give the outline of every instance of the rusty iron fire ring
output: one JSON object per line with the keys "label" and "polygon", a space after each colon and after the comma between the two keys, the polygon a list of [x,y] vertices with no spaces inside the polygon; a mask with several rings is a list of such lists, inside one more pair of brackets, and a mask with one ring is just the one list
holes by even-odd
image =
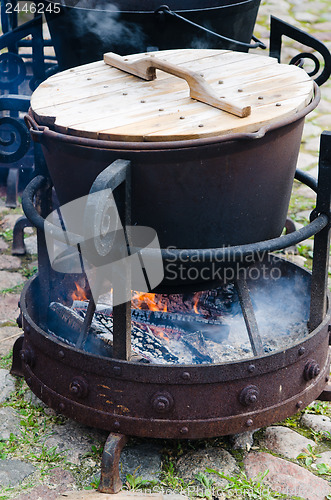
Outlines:
{"label": "rusty iron fire ring", "polygon": [[319,396],[328,380],[330,360],[328,350],[331,315],[330,309],[321,325],[304,340],[283,351],[238,362],[229,362],[218,365],[148,365],[105,358],[77,350],[50,336],[37,325],[34,299],[38,286],[38,275],[26,284],[21,296],[21,308],[25,335],[21,355],[24,376],[32,391],[49,406],[69,417],[91,426],[128,435],[165,438],[204,438],[230,434],[263,426],[273,421],[279,421],[304,407]]}

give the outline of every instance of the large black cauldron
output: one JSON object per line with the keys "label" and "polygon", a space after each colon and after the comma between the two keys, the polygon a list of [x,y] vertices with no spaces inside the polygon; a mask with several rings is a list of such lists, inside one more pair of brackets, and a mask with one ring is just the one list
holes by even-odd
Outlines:
{"label": "large black cauldron", "polygon": [[[103,53],[111,51],[122,55],[152,50],[160,50],[180,48],[209,48],[248,51],[244,44],[248,44],[251,40],[260,0],[189,0],[171,0],[167,2],[168,10],[161,5],[161,0],[116,0],[107,2],[106,0],[66,0],[59,14],[45,12],[59,64],[60,70],[91,62],[102,58]],[[175,16],[174,12],[228,38],[244,42],[240,44],[216,37],[198,29]]]}

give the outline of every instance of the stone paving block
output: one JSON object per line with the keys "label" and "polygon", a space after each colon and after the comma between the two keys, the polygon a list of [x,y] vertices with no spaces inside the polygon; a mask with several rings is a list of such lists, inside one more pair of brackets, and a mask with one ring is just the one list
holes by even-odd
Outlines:
{"label": "stone paving block", "polygon": [[298,433],[286,427],[280,426],[271,426],[266,429],[262,445],[264,447],[287,458],[294,459],[310,444],[313,448],[316,446],[314,441],[305,437]]}
{"label": "stone paving block", "polygon": [[331,433],[331,421],[329,417],[324,415],[308,414],[304,414],[301,418],[300,423],[304,426],[309,428],[315,431],[316,432],[321,432],[325,431]]}
{"label": "stone paving block", "polygon": [[79,464],[82,457],[87,453],[91,452],[92,445],[98,445],[99,442],[104,444],[108,436],[107,432],[101,431],[87,427],[69,419],[64,425],[54,425],[50,432],[53,434],[45,440],[45,445],[48,447],[56,446],[58,452],[63,452],[63,456],[66,456],[67,460],[75,464]]}
{"label": "stone paving block", "polygon": [[[0,439],[5,441],[9,439],[11,434],[18,435],[20,432],[20,419],[19,415],[15,412],[13,408],[9,407],[0,408],[0,420],[1,424],[0,429]],[[1,459],[0,462],[1,464]]]}
{"label": "stone paving block", "polygon": [[330,130],[331,123],[330,122],[330,115],[328,114],[326,115],[322,115],[318,117],[315,119],[315,123],[321,127],[322,127],[323,130]]}
{"label": "stone paving block", "polygon": [[37,407],[48,408],[46,404],[42,401],[29,389],[25,392],[24,396],[24,400],[32,405]]}
{"label": "stone paving block", "polygon": [[322,131],[320,127],[311,123],[312,122],[306,121],[304,127],[303,132],[303,136],[304,140],[308,140],[306,139],[316,136],[320,136],[320,135]]}
{"label": "stone paving block", "polygon": [[273,490],[288,496],[298,496],[308,500],[325,500],[325,497],[331,493],[331,488],[328,482],[316,476],[304,468],[280,458],[271,455],[267,453],[259,452],[249,453],[244,460],[245,470],[249,478],[254,478],[259,474],[263,474],[267,469],[269,472],[264,479],[264,484],[268,485]]}
{"label": "stone paving block", "polygon": [[317,160],[317,156],[316,154],[312,154],[300,152],[298,159],[297,166],[297,168],[303,170],[307,170],[310,166],[314,166],[316,164]]}
{"label": "stone paving block", "polygon": [[14,377],[10,375],[9,371],[5,369],[0,369],[0,404],[4,402],[9,398],[11,393],[15,391],[15,379]]}
{"label": "stone paving block", "polygon": [[0,356],[7,355],[11,350],[16,340],[19,336],[23,334],[23,332],[20,328],[13,326],[14,327],[8,326],[4,326],[6,327],[0,327]]}
{"label": "stone paving block", "polygon": [[327,464],[330,468],[331,466],[331,451],[324,451],[326,452],[319,453],[320,457],[316,459],[315,465],[316,464],[323,464],[321,463]]}
{"label": "stone paving block", "polygon": [[24,239],[25,246],[26,248],[26,252],[29,254],[33,254],[31,255],[37,254],[37,237],[38,236],[34,235]]}
{"label": "stone paving block", "polygon": [[31,464],[18,460],[0,460],[0,486],[5,487],[10,486],[14,486],[20,483],[28,476],[34,473],[37,470]]}
{"label": "stone paving block", "polygon": [[60,497],[62,500],[67,497],[60,494],[68,491],[68,494],[75,488],[74,483],[74,479],[70,472],[59,469],[54,469],[48,477],[44,481],[46,484],[39,485],[25,493],[20,494],[15,500],[55,500]]}
{"label": "stone paving block", "polygon": [[17,272],[1,271],[0,272],[0,291],[6,290],[9,289],[9,290],[25,282],[27,280],[21,274]]}
{"label": "stone paving block", "polygon": [[[238,471],[238,467],[234,458],[229,452],[221,448],[209,448],[190,452],[179,458],[177,465],[177,470],[178,476],[185,480],[187,482],[194,480],[196,474],[203,472],[207,468],[215,469],[226,475],[233,475]],[[206,473],[206,476],[214,480],[216,486],[223,486],[227,484],[227,480],[213,474]]]}
{"label": "stone paving block", "polygon": [[319,152],[320,144],[320,138],[321,137],[318,136],[308,139],[307,140],[304,144],[304,149],[308,151],[317,152]]}
{"label": "stone paving block", "polygon": [[9,214],[3,216],[1,221],[1,225],[4,230],[10,229],[11,230],[14,228],[16,221],[23,215],[19,214],[13,214],[9,213]]}
{"label": "stone paving block", "polygon": [[0,269],[2,270],[17,269],[21,267],[21,259],[17,257],[13,256],[5,255],[0,255]]}
{"label": "stone paving block", "polygon": [[151,481],[156,480],[159,478],[161,471],[161,446],[156,445],[153,443],[148,442],[136,445],[131,447],[129,446],[123,449],[120,460],[121,480],[125,483],[127,474],[134,474],[137,476],[141,476],[144,480]]}
{"label": "stone paving block", "polygon": [[[0,325],[8,321],[14,321],[15,323],[17,317],[19,313],[18,303],[21,295],[16,293],[10,294],[9,293],[1,296],[0,305]],[[13,274],[12,272],[7,274]]]}
{"label": "stone paving block", "polygon": [[6,241],[2,238],[0,238],[0,251],[2,251],[7,250],[9,246],[7,242],[4,242]]}

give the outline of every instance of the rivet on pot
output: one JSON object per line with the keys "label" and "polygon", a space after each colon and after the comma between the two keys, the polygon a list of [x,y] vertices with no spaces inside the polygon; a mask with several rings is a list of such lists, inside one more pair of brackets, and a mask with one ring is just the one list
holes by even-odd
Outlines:
{"label": "rivet on pot", "polygon": [[189,372],[183,372],[181,376],[182,379],[185,380],[190,380],[191,376]]}
{"label": "rivet on pot", "polygon": [[249,406],[255,404],[258,400],[259,394],[259,390],[257,386],[253,385],[249,385],[244,388],[241,392],[239,396],[239,400],[241,404],[245,406]]}
{"label": "rivet on pot", "polygon": [[254,372],[256,367],[254,366],[256,365],[252,364],[248,366],[248,370],[251,374],[252,373]]}
{"label": "rivet on pot", "polygon": [[114,424],[114,428],[117,430],[119,430],[120,426],[120,422],[119,421],[115,421]]}
{"label": "rivet on pot", "polygon": [[64,403],[60,403],[59,406],[59,410],[62,411],[65,409],[65,404]]}
{"label": "rivet on pot", "polygon": [[20,357],[23,362],[27,365],[32,367],[34,364],[35,360],[35,356],[33,351],[30,347],[26,347],[26,348],[20,351]]}
{"label": "rivet on pot", "polygon": [[29,386],[31,385],[32,381],[33,380],[29,377],[26,381]]}
{"label": "rivet on pot", "polygon": [[300,347],[298,352],[299,356],[303,355],[305,351],[305,349],[302,345],[302,347]]}
{"label": "rivet on pot", "polygon": [[320,368],[318,364],[315,360],[308,360],[304,368],[304,379],[307,381],[311,380],[315,378],[319,375],[320,372]]}
{"label": "rivet on pot", "polygon": [[182,427],[180,431],[181,434],[187,434],[188,432],[188,428],[186,427]]}
{"label": "rivet on pot", "polygon": [[245,424],[247,427],[251,427],[253,424],[253,420],[252,419],[248,419]]}
{"label": "rivet on pot", "polygon": [[58,353],[59,358],[62,359],[65,357],[64,351],[60,350]]}
{"label": "rivet on pot", "polygon": [[27,324],[24,329],[25,333],[29,334],[31,330],[30,327],[31,326]]}
{"label": "rivet on pot", "polygon": [[302,407],[303,402],[301,400],[297,402],[296,405],[296,406],[298,409]]}
{"label": "rivet on pot", "polygon": [[171,394],[167,392],[158,392],[160,393],[156,393],[152,396],[151,403],[154,410],[159,413],[166,413],[170,411],[173,407],[174,406],[174,402],[173,398]]}
{"label": "rivet on pot", "polygon": [[78,376],[74,378],[73,379],[69,386],[69,391],[74,395],[79,398],[85,398],[88,394],[89,387],[87,381],[82,377]]}

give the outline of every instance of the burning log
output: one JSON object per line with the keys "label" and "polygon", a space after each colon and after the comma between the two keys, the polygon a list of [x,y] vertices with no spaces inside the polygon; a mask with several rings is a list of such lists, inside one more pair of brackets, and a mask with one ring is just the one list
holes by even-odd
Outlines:
{"label": "burning log", "polygon": [[168,328],[182,332],[185,334],[192,332],[201,332],[207,339],[209,330],[218,343],[228,338],[230,329],[228,325],[216,320],[209,320],[196,315],[185,315],[178,313],[172,313],[160,311],[156,311],[133,309],[131,312],[131,318],[135,321],[160,327]]}
{"label": "burning log", "polygon": [[[49,331],[66,343],[75,346],[83,327],[84,319],[76,312],[68,307],[56,302],[52,302],[49,307],[48,312],[48,323]],[[102,325],[97,327],[92,323],[90,327],[89,332],[84,348],[85,351],[108,357],[112,357],[112,337],[108,331],[102,328]]]}
{"label": "burning log", "polygon": [[233,284],[228,284],[211,290],[192,293],[176,294],[171,294],[135,293],[132,298],[132,306],[137,309],[169,312],[187,314],[197,314],[205,318],[216,317],[223,317],[230,314],[232,315],[237,314],[240,310],[237,293]]}

